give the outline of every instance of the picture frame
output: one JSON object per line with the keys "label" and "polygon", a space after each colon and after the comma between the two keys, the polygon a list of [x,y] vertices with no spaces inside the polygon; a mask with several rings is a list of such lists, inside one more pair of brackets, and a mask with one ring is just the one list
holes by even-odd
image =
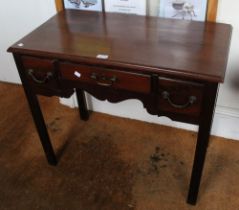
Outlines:
{"label": "picture frame", "polygon": [[83,10],[96,11],[102,11],[102,6],[103,8],[102,1],[103,0],[63,0],[64,6],[64,8],[69,9]]}
{"label": "picture frame", "polygon": [[159,16],[162,17],[174,19],[179,19],[197,21],[205,21],[206,19],[207,5],[207,1],[209,0],[199,0],[201,1],[195,0],[160,0],[160,7]]}
{"label": "picture frame", "polygon": [[[218,5],[218,0],[208,0],[207,5],[206,17],[206,21],[213,22],[215,22],[216,21]],[[59,12],[64,9],[65,9],[64,6],[63,0],[55,0],[55,3],[57,12]],[[105,12],[104,9],[104,0],[102,0],[102,11]]]}

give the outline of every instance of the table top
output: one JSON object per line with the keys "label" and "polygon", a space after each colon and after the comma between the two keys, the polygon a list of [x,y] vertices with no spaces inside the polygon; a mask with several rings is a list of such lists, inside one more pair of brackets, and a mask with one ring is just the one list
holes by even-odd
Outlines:
{"label": "table top", "polygon": [[[231,25],[205,22],[199,22],[152,17],[120,14],[94,12],[71,10],[66,10],[57,14],[35,30],[12,46],[7,50],[10,52],[56,58],[114,67],[130,68],[139,71],[148,71],[173,75],[178,75],[195,79],[200,79],[213,82],[223,82],[226,69],[232,29]],[[102,59],[96,58],[100,55],[107,55],[108,59]]]}

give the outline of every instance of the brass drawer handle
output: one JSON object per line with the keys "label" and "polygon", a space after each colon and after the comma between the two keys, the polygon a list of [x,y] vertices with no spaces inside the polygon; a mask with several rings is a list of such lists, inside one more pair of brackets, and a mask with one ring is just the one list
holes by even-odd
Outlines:
{"label": "brass drawer handle", "polygon": [[40,80],[39,79],[35,77],[34,72],[34,70],[33,69],[29,69],[28,71],[28,75],[30,76],[33,81],[39,84],[44,84],[48,82],[53,76],[53,73],[51,72],[47,72],[47,73],[44,79]]}
{"label": "brass drawer handle", "polygon": [[95,73],[92,73],[90,77],[91,79],[95,80],[98,85],[106,87],[110,87],[117,81],[117,77],[115,76],[114,76],[110,78],[107,77],[103,75],[99,75]]}
{"label": "brass drawer handle", "polygon": [[197,98],[194,96],[190,96],[188,102],[186,104],[180,105],[182,104],[177,104],[173,103],[171,99],[170,98],[170,93],[166,91],[163,91],[162,94],[163,99],[167,100],[170,105],[175,108],[180,109],[184,109],[192,105],[196,102]]}

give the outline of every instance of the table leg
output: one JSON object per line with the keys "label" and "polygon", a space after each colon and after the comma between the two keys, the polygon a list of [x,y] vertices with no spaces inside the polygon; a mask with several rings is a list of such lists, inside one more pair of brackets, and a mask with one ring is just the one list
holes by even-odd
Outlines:
{"label": "table leg", "polygon": [[47,129],[39,104],[36,94],[34,93],[28,83],[26,76],[24,72],[24,68],[22,64],[20,56],[16,55],[14,55],[14,57],[19,73],[28,103],[37,129],[40,139],[42,145],[47,159],[50,165],[57,165],[57,159],[54,152],[48,133]]}
{"label": "table leg", "polygon": [[203,100],[202,110],[200,122],[197,142],[195,154],[194,161],[191,178],[189,190],[187,202],[190,204],[195,205],[197,201],[198,194],[201,180],[202,173],[206,155],[208,145],[210,136],[210,132],[214,113],[214,109],[217,95],[218,84],[210,84],[205,87],[205,94]]}
{"label": "table leg", "polygon": [[80,116],[82,120],[87,121],[89,118],[89,112],[88,112],[86,100],[84,91],[80,89],[76,89],[77,102],[78,102]]}

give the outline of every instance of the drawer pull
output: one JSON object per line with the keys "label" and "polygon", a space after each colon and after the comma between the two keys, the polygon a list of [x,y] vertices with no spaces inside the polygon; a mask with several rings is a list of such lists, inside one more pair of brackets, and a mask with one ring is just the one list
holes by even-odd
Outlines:
{"label": "drawer pull", "polygon": [[34,72],[34,70],[33,69],[29,69],[28,71],[28,75],[32,78],[33,81],[39,84],[44,84],[48,82],[53,76],[53,73],[51,72],[47,72],[47,73],[44,79],[41,80],[35,77]]}
{"label": "drawer pull", "polygon": [[180,109],[184,109],[192,105],[196,102],[197,98],[194,96],[190,96],[188,102],[185,104],[181,104],[183,105],[173,103],[171,99],[170,98],[170,93],[166,91],[163,91],[162,94],[163,99],[167,100],[170,105],[175,108]]}
{"label": "drawer pull", "polygon": [[103,75],[97,75],[96,73],[92,73],[91,75],[91,79],[95,80],[97,84],[101,86],[108,87],[112,86],[117,80],[117,78],[118,77],[114,76],[110,78],[107,77]]}

